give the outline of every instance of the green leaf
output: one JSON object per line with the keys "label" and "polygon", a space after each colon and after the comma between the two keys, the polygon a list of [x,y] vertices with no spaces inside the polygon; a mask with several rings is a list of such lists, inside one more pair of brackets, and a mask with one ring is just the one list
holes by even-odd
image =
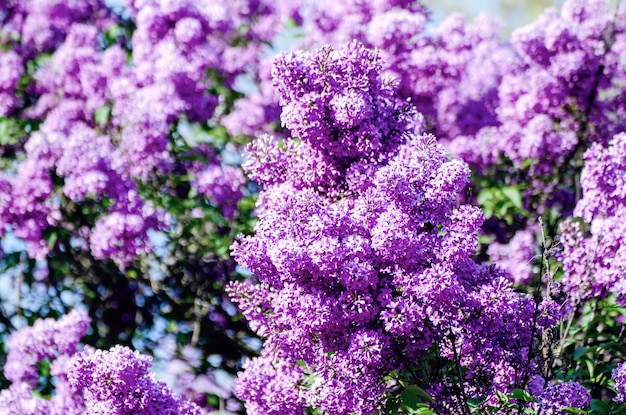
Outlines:
{"label": "green leaf", "polygon": [[317,377],[313,374],[309,373],[305,373],[302,378],[302,386],[306,388],[310,388],[316,381]]}
{"label": "green leaf", "polygon": [[580,347],[576,349],[573,354],[573,359],[576,360],[577,360],[587,352],[587,347]]}
{"label": "green leaf", "polygon": [[469,398],[467,402],[469,407],[472,409],[478,408],[483,405],[487,398],[488,397],[480,397],[478,398]]}
{"label": "green leaf", "polygon": [[585,363],[589,374],[589,378],[593,380],[595,371],[595,365],[594,361],[590,360],[585,360]]}
{"label": "green leaf", "polygon": [[521,194],[518,188],[513,186],[506,186],[502,188],[502,193],[512,202],[514,206],[521,210],[522,207],[522,201]]}
{"label": "green leaf", "polygon": [[403,404],[408,408],[415,409],[418,403],[418,399],[417,395],[413,391],[406,389],[400,394],[400,397]]}
{"label": "green leaf", "polygon": [[98,125],[98,126],[103,127],[108,123],[109,116],[111,112],[111,107],[106,105],[97,109],[94,116],[95,120]]}
{"label": "green leaf", "polygon": [[494,194],[493,189],[489,188],[483,188],[485,189],[481,189],[477,197],[477,201],[479,205],[484,206],[490,203],[493,204]]}
{"label": "green leaf", "polygon": [[534,397],[526,391],[522,389],[514,389],[509,395],[510,399],[511,398],[517,399],[524,402],[534,402],[536,401]]}
{"label": "green leaf", "polygon": [[387,401],[386,408],[386,415],[397,415],[399,410],[401,406],[401,404],[400,400],[396,399],[390,399]]}
{"label": "green leaf", "polygon": [[412,384],[410,384],[405,386],[405,389],[410,391],[416,394],[416,396],[425,400],[429,402],[433,402],[433,398],[424,390],[420,387],[416,385]]}
{"label": "green leaf", "polygon": [[[220,402],[220,398],[217,395],[213,394],[208,394],[207,397],[207,403],[212,407],[218,407]],[[216,413],[211,413],[214,414]]]}
{"label": "green leaf", "polygon": [[601,400],[595,399],[593,399],[590,404],[590,411],[596,411],[602,413],[608,413],[610,410],[610,404]]}
{"label": "green leaf", "polygon": [[59,236],[57,232],[53,231],[48,238],[48,246],[51,251],[54,247],[58,239],[58,235]]}
{"label": "green leaf", "polygon": [[20,128],[18,123],[14,119],[8,118],[0,118],[0,145],[11,145],[15,144],[19,142],[20,135]]}
{"label": "green leaf", "polygon": [[586,411],[579,408],[567,407],[562,408],[562,410],[569,413],[578,414],[582,414],[586,413]]}

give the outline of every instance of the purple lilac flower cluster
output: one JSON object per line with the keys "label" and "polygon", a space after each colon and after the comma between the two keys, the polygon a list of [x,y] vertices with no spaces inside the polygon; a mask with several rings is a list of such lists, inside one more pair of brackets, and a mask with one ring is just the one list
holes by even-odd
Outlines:
{"label": "purple lilac flower cluster", "polygon": [[[392,80],[379,77],[380,64],[374,53],[352,42],[346,48],[335,50],[329,47],[323,48],[315,55],[298,52],[279,56],[273,71],[280,71],[281,76],[274,75],[275,89],[282,107],[282,122],[301,143],[291,140],[285,143],[287,156],[276,153],[271,162],[265,158],[265,153],[272,152],[275,145],[270,138],[258,141],[247,163],[253,178],[262,183],[277,183],[283,180],[285,170],[295,173],[293,182],[296,187],[318,188],[337,195],[339,190],[345,188],[346,173],[349,168],[355,169],[354,180],[366,179],[366,171],[356,172],[358,161],[363,169],[367,169],[368,163],[384,161],[387,152],[382,149],[393,150],[406,139],[405,132],[421,127],[421,118],[414,114],[411,106],[394,98]],[[358,72],[354,67],[353,61],[363,62]]]}
{"label": "purple lilac flower cluster", "polygon": [[[32,133],[24,148],[26,159],[18,164],[15,176],[3,176],[9,196],[1,208],[2,222],[10,226],[15,234],[29,244],[29,255],[41,259],[48,253],[49,245],[43,236],[47,228],[60,224],[62,215],[54,183],[55,175],[64,179],[62,191],[68,199],[75,201],[111,199],[114,207],[100,219],[101,225],[95,224],[91,240],[91,249],[94,256],[103,259],[112,258],[124,267],[137,253],[147,249],[145,234],[147,229],[157,227],[157,216],[152,208],[138,198],[136,186],[127,172],[115,165],[116,151],[112,140],[94,122],[95,113],[112,97],[108,92],[115,76],[121,73],[126,63],[125,53],[117,46],[100,52],[97,27],[75,23],[68,30],[64,41],[35,75],[35,83],[39,96],[36,104],[26,110],[29,117],[40,117],[44,119],[38,131]],[[96,231],[103,227],[112,230],[104,241]],[[125,223],[133,220],[135,232],[127,232]],[[81,231],[80,238],[89,239],[89,234]]]}
{"label": "purple lilac flower cluster", "polygon": [[231,221],[237,212],[237,203],[243,196],[243,189],[246,183],[246,179],[241,169],[231,165],[223,165],[215,163],[202,167],[199,171],[195,172],[195,179],[192,185],[199,193],[207,197],[210,203],[221,208],[224,218]]}
{"label": "purple lilac flower cluster", "polygon": [[[10,2],[2,16],[2,35],[13,49],[0,54],[0,94],[12,97],[3,101],[2,115],[21,105],[27,118],[44,121],[27,139],[15,174],[0,173],[0,184],[6,192],[0,205],[0,234],[8,228],[28,244],[29,256],[44,259],[51,247],[45,236],[51,227],[63,226],[98,260],[112,259],[122,268],[130,265],[136,256],[151,250],[148,230],[168,228],[166,216],[140,197],[137,181],[149,181],[157,174],[167,174],[176,168],[170,140],[171,130],[179,119],[203,123],[212,118],[220,100],[219,95],[207,92],[219,82],[221,87],[232,87],[238,74],[256,66],[265,45],[289,18],[298,19],[297,3],[241,2],[223,2],[208,8],[193,0],[164,2],[137,0],[124,2],[136,27],[126,46],[121,40],[103,49],[103,33],[116,22],[103,1],[41,2],[33,0],[28,2]],[[234,216],[244,177],[235,167],[216,168],[198,174],[194,183],[202,193],[230,219]],[[101,203],[107,206],[95,220],[76,229],[62,220],[67,211],[58,197],[62,194],[74,203]],[[28,88],[36,100],[32,106],[19,101],[13,91],[24,71],[25,62],[43,52],[50,53],[49,59],[42,59]],[[30,21],[46,21],[35,38]]]}
{"label": "purple lilac flower cluster", "polygon": [[53,51],[64,42],[71,28],[74,24],[90,22],[102,30],[112,22],[110,12],[103,2],[91,0],[83,0],[68,2],[61,0],[46,1],[36,0],[23,1],[15,0],[6,0],[0,7],[0,44],[10,47],[0,52],[0,117],[9,115],[23,104],[20,97],[16,92],[19,80],[25,72],[26,62],[34,58],[40,53]]}
{"label": "purple lilac flower cluster", "polygon": [[110,12],[105,3],[98,0],[80,0],[69,2],[58,0],[47,1],[37,0],[22,1],[18,0],[6,0],[0,8],[0,24],[2,28],[0,32],[0,40],[10,44],[15,43],[19,53],[27,59],[33,58],[36,54],[53,50],[64,41],[72,25],[78,23],[91,22],[100,28],[104,28],[110,24],[112,20]]}
{"label": "purple lilac flower cluster", "polygon": [[570,412],[565,408],[585,408],[591,403],[591,396],[588,390],[583,386],[578,383],[573,381],[553,383],[548,383],[539,376],[535,376],[529,383],[528,388],[529,392],[536,398],[536,403],[532,404],[533,408],[542,414],[551,415],[564,415]]}
{"label": "purple lilac flower cluster", "polygon": [[45,359],[53,360],[60,355],[73,355],[76,351],[76,346],[80,340],[86,333],[90,324],[90,319],[86,313],[74,310],[58,321],[51,319],[45,319],[37,320],[33,326],[22,329],[12,334],[7,343],[9,353],[3,371],[6,378],[13,383],[19,383],[24,382],[34,387],[38,381],[37,364]]}
{"label": "purple lilac flower cluster", "polygon": [[594,131],[584,131],[587,144],[601,140],[620,126],[610,120],[613,114],[623,114],[624,106],[619,94],[602,94],[618,85],[623,78],[624,66],[622,55],[624,39],[623,10],[616,14],[608,10],[604,1],[569,0],[565,2],[560,13],[551,7],[535,22],[514,32],[509,43],[500,40],[500,24],[492,18],[481,16],[472,24],[466,24],[460,15],[451,15],[429,35],[424,30],[427,16],[424,8],[415,2],[382,1],[333,4],[329,1],[316,4],[310,14],[307,28],[312,35],[306,39],[321,39],[321,43],[339,44],[351,38],[359,39],[369,46],[380,48],[385,64],[385,70],[400,79],[400,95],[410,97],[438,137],[475,168],[487,168],[504,157],[512,161],[516,169],[521,169],[527,160],[532,161],[531,175],[549,175],[554,163],[562,164],[576,147],[579,140],[578,131],[592,124]]}
{"label": "purple lilac flower cluster", "polygon": [[626,196],[624,182],[626,175],[626,157],[623,152],[626,147],[626,134],[622,133],[615,136],[606,148],[599,144],[594,144],[585,154],[585,164],[581,176],[583,196],[576,206],[575,215],[581,218],[589,227],[580,221],[570,220],[562,226],[563,259],[565,274],[563,279],[564,285],[573,301],[586,300],[592,298],[605,298],[614,293],[619,303],[626,306],[626,287],[623,276],[626,266]]}
{"label": "purple lilac flower cluster", "polygon": [[0,52],[0,116],[8,116],[19,104],[19,99],[15,93],[15,89],[24,72],[24,65],[20,55],[13,51],[9,50],[9,51]]}
{"label": "purple lilac flower cluster", "polygon": [[86,415],[106,414],[125,415],[150,415],[157,414],[180,415],[199,415],[203,413],[197,405],[182,400],[170,391],[164,383],[155,379],[153,373],[149,372],[152,359],[126,347],[116,346],[108,351],[89,349],[74,355],[67,365],[67,376],[70,386],[76,390],[81,391],[84,401]]}
{"label": "purple lilac flower cluster", "polygon": [[[77,345],[89,328],[90,320],[86,313],[75,310],[66,315],[58,321],[51,319],[38,319],[33,326],[24,328],[11,334],[7,343],[9,350],[6,363],[3,369],[5,377],[12,383],[11,387],[0,392],[0,407],[9,415],[34,415],[81,414],[84,408],[81,395],[71,388],[67,380],[65,369],[69,359],[77,352]],[[44,361],[50,362],[50,373],[55,379],[55,395],[49,400],[34,396],[33,392],[38,385],[40,373],[38,367]]]}
{"label": "purple lilac flower cluster", "polygon": [[[466,23],[460,15],[451,15],[434,30],[426,31],[427,11],[417,1],[384,1],[315,2],[306,9],[304,25],[306,45],[340,44],[350,39],[358,39],[367,46],[378,48],[384,62],[384,71],[398,79],[400,96],[408,98],[425,117],[426,127],[453,153],[464,159],[476,174],[498,172],[510,182],[521,185],[523,208],[537,215],[545,215],[553,207],[570,217],[575,203],[575,185],[570,179],[556,180],[555,167],[559,167],[559,177],[575,175],[582,152],[594,142],[606,144],[607,138],[623,130],[626,113],[622,88],[626,71],[624,56],[626,41],[624,7],[615,12],[608,9],[605,1],[567,0],[559,13],[555,7],[549,9],[533,23],[514,32],[509,42],[501,40],[500,23],[491,17],[480,16],[472,23]],[[237,102],[243,108],[255,107],[255,113],[267,117],[275,113],[276,99],[268,91],[271,78],[261,77],[261,94]],[[514,234],[509,231],[500,244],[507,243]],[[532,229],[538,224],[532,219],[524,219]],[[265,112],[258,108],[261,102],[265,104]]]}
{"label": "purple lilac flower cluster", "polygon": [[[470,177],[467,165],[459,159],[450,159],[432,135],[420,134],[421,118],[406,102],[400,100],[392,85],[380,75],[383,69],[377,55],[356,42],[339,49],[322,48],[312,53],[299,52],[280,56],[275,62],[274,77],[283,108],[283,121],[296,138],[284,140],[281,147],[266,136],[250,147],[249,173],[263,185],[257,206],[259,219],[254,236],[244,237],[232,249],[238,263],[256,273],[259,285],[231,284],[231,293],[254,330],[266,340],[262,356],[249,362],[236,387],[250,414],[294,414],[310,406],[332,414],[371,414],[383,404],[387,374],[412,366],[436,343],[443,357],[468,369],[459,383],[471,396],[483,396],[497,389],[507,389],[520,380],[527,365],[536,305],[531,298],[514,293],[503,271],[493,266],[479,265],[470,259],[478,247],[477,234],[484,218],[477,208],[459,203]],[[454,410],[454,386],[443,381],[434,392],[441,407]],[[555,323],[547,314],[546,326]],[[272,385],[261,393],[259,385]],[[317,162],[315,170],[305,163]]]}
{"label": "purple lilac flower cluster", "polygon": [[534,266],[537,258],[541,256],[535,251],[538,246],[536,239],[537,230],[532,227],[516,232],[509,242],[505,244],[494,241],[488,245],[487,252],[491,261],[497,264],[508,272],[516,284],[526,284],[532,280],[534,273]]}
{"label": "purple lilac flower cluster", "polygon": [[622,403],[626,402],[626,363],[621,363],[613,370],[612,374],[612,378],[615,382],[615,388],[617,392],[617,396],[616,396],[615,400]]}
{"label": "purple lilac flower cluster", "polygon": [[[19,330],[11,335],[7,344],[10,350],[4,370],[4,376],[13,383],[10,388],[0,392],[0,406],[6,415],[62,415],[96,414],[125,415],[135,414],[144,415],[160,414],[181,415],[199,415],[203,413],[197,405],[183,400],[171,392],[163,382],[156,380],[150,371],[151,358],[118,345],[107,352],[91,348],[78,352],[78,344],[89,328],[90,320],[85,312],[73,311],[56,321],[50,319],[38,320],[33,326]],[[38,382],[38,364],[47,359],[51,363],[50,373],[54,378],[55,391],[50,401],[33,395]]]}

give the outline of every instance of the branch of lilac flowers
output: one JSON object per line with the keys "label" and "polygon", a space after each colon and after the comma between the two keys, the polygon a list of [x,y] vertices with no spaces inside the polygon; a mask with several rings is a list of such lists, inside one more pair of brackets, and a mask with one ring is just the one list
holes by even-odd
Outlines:
{"label": "branch of lilac flowers", "polygon": [[[561,326],[558,352],[558,356],[562,356],[563,351],[565,347],[571,327],[574,321],[577,316],[575,311],[574,311],[570,313],[567,325],[564,331],[563,331]],[[602,236],[600,236],[598,242],[595,247],[592,258],[587,265],[585,271],[584,281],[589,281],[591,277],[591,273],[593,272],[591,264],[596,261],[598,250]],[[572,299],[572,304],[575,310],[578,308],[582,301],[578,298]],[[591,315],[595,315],[597,308],[597,302],[596,302]],[[620,336],[620,342],[621,340],[621,334],[623,331],[623,327]]]}
{"label": "branch of lilac flowers", "polygon": [[568,166],[575,159],[582,155],[581,153],[586,150],[586,143],[585,138],[590,126],[589,122],[589,118],[593,106],[598,96],[598,89],[605,67],[604,60],[611,49],[615,41],[615,24],[620,6],[621,0],[618,0],[613,18],[609,26],[609,30],[604,35],[604,49],[600,59],[600,64],[594,74],[593,82],[587,98],[587,104],[583,113],[579,128],[576,132],[577,139],[577,143],[573,150],[565,157],[563,166]]}

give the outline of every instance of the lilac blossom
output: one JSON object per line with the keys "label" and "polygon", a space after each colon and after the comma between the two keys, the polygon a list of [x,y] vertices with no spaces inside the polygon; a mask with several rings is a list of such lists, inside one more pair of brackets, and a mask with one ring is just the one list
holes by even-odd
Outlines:
{"label": "lilac blossom", "polygon": [[86,333],[89,327],[90,320],[86,313],[78,311],[72,311],[57,322],[52,319],[40,319],[31,327],[20,330],[11,335],[7,343],[10,351],[7,357],[7,362],[4,367],[4,376],[13,383],[27,382],[33,387],[37,380],[37,364],[46,358],[52,360],[60,355],[66,354],[71,355],[76,351],[76,346],[80,340]]}
{"label": "lilac blossom", "polygon": [[89,349],[74,355],[68,363],[67,368],[67,378],[73,389],[81,391],[85,404],[85,414],[91,414],[146,415],[158,413],[184,415],[199,415],[203,413],[197,405],[182,400],[170,391],[164,383],[155,379],[153,374],[149,372],[151,364],[151,358],[125,347],[117,346],[108,351]]}
{"label": "lilac blossom", "polygon": [[91,251],[95,258],[103,260],[108,259],[114,260],[122,269],[131,264],[134,259],[142,254],[150,251],[152,245],[147,236],[149,229],[159,229],[159,220],[149,205],[145,205],[141,208],[130,205],[130,209],[115,210],[97,220],[91,230],[89,241]]}
{"label": "lilac blossom", "polygon": [[69,2],[58,0],[47,1],[39,0],[20,1],[16,0],[8,0],[5,5],[6,9],[0,14],[2,29],[0,33],[0,38],[12,43],[19,39],[21,44],[20,48],[24,58],[29,59],[42,52],[49,52],[63,43],[73,24],[77,23],[94,22],[102,31],[113,23],[110,11],[103,0],[80,0]]}
{"label": "lilac blossom", "polygon": [[[232,284],[230,292],[257,333],[266,339],[262,356],[251,361],[240,378],[238,390],[250,413],[296,413],[309,406],[333,414],[371,414],[382,406],[386,374],[417,362],[432,345],[439,345],[441,357],[467,367],[467,373],[459,382],[473,397],[493,393],[494,388],[510,389],[528,367],[534,314],[551,312],[550,306],[537,310],[531,298],[515,294],[501,269],[475,263],[470,259],[478,247],[477,234],[484,218],[477,208],[461,203],[461,196],[469,182],[469,169],[463,161],[449,158],[433,136],[420,133],[421,117],[406,103],[400,100],[393,86],[381,76],[380,58],[356,42],[339,49],[325,47],[311,53],[298,52],[278,57],[274,69],[275,84],[283,107],[282,120],[299,142],[286,138],[280,148],[267,136],[251,146],[247,168],[263,187],[257,206],[259,220],[253,236],[243,237],[232,249],[239,264],[250,269],[259,278],[260,285]],[[446,384],[436,396],[443,407],[454,404],[454,386]],[[303,168],[312,155],[323,175],[305,177],[312,167]],[[260,384],[272,384],[271,390],[261,394],[256,391]]]}
{"label": "lilac blossom", "polygon": [[193,184],[199,193],[208,197],[209,201],[221,209],[225,219],[232,220],[237,210],[237,203],[243,196],[242,189],[246,182],[245,177],[241,169],[233,166],[210,165],[197,173]]}
{"label": "lilac blossom", "polygon": [[626,207],[623,191],[623,180],[626,169],[625,158],[623,152],[626,134],[622,133],[615,136],[607,148],[595,143],[585,154],[585,164],[581,176],[581,183],[583,190],[583,197],[578,203],[574,213],[585,222],[571,220],[562,224],[561,239],[564,247],[563,258],[565,274],[563,278],[564,289],[571,295],[573,301],[584,300],[592,298],[605,298],[611,294],[615,294],[619,303],[623,305],[626,300],[626,286],[623,281],[623,273],[626,268],[626,241],[624,240]]}
{"label": "lilac blossom", "polygon": [[14,108],[18,107],[19,100],[14,91],[17,84],[24,72],[24,67],[22,57],[17,53],[11,50],[4,52],[0,52],[0,116],[6,116],[10,114]]}
{"label": "lilac blossom", "polygon": [[585,409],[591,403],[591,396],[588,390],[580,384],[574,381],[559,381],[556,383],[547,382],[539,376],[535,376],[529,383],[528,391],[535,397],[536,403],[530,404],[533,408],[547,415],[564,415],[571,412],[564,409],[571,408]]}
{"label": "lilac blossom", "polygon": [[534,274],[533,266],[537,261],[538,255],[536,251],[539,245],[536,241],[536,229],[526,229],[517,232],[507,244],[495,242],[490,243],[487,250],[490,260],[496,263],[508,272],[515,283],[520,284],[525,284],[531,281]]}
{"label": "lilac blossom", "polygon": [[[21,329],[11,335],[7,344],[10,350],[4,370],[4,376],[13,383],[9,388],[0,392],[0,404],[8,415],[117,414],[151,414],[158,413],[199,415],[203,413],[197,405],[185,401],[170,391],[164,383],[156,380],[150,371],[151,358],[121,346],[115,346],[108,352],[87,347],[85,351],[79,351],[78,344],[89,328],[90,320],[86,313],[74,310],[57,321],[50,319],[37,320],[33,326]],[[37,365],[44,360],[50,361],[50,374],[54,379],[54,393],[50,400],[33,395],[38,380]]]}
{"label": "lilac blossom", "polygon": [[621,363],[613,370],[612,374],[612,378],[615,382],[615,388],[617,392],[617,396],[615,398],[616,402],[624,403],[626,400],[626,363]]}

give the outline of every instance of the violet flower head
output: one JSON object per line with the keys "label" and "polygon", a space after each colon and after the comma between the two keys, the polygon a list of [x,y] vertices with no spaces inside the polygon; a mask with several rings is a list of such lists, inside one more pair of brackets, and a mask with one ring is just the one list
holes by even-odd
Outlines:
{"label": "violet flower head", "polygon": [[[566,381],[568,382],[559,381],[556,383],[547,383],[539,376],[535,376],[529,383],[529,391],[536,399],[536,403],[531,404],[534,408],[539,410],[542,414],[551,415],[563,415],[571,413],[564,408],[572,408],[585,409],[591,403],[591,394],[584,386],[574,381]],[[615,371],[613,376],[615,377]]]}
{"label": "violet flower head", "polygon": [[291,130],[293,136],[301,139],[317,150],[328,153],[335,160],[353,160],[378,156],[386,150],[403,141],[402,134],[407,132],[413,119],[405,112],[411,108],[394,98],[392,81],[381,76],[381,63],[376,54],[354,41],[342,49],[323,48],[313,55],[298,52],[279,56],[275,62],[273,71],[274,83],[283,110],[281,118],[284,125]]}
{"label": "violet flower head", "polygon": [[576,206],[574,214],[581,217],[587,224],[572,220],[562,225],[562,240],[564,248],[563,259],[565,273],[563,279],[564,288],[574,299],[605,298],[612,294],[617,295],[617,301],[621,304],[626,304],[626,284],[623,280],[623,274],[626,267],[626,195],[624,191],[624,178],[626,174],[626,158],[624,153],[626,134],[622,133],[615,136],[607,148],[595,143],[585,154],[586,163],[581,174],[581,183],[583,190],[583,196]]}
{"label": "violet flower head", "polygon": [[95,258],[103,260],[113,259],[122,269],[131,264],[136,257],[150,250],[152,245],[148,237],[148,229],[158,229],[158,220],[147,204],[141,208],[137,207],[126,210],[119,210],[113,211],[101,217],[96,221],[91,233],[89,240],[91,251]]}
{"label": "violet flower head", "polygon": [[496,262],[509,273],[513,281],[518,284],[526,284],[533,278],[533,268],[536,258],[536,249],[537,245],[536,238],[536,230],[532,228],[518,231],[507,244],[503,244],[496,242],[492,242],[488,248],[488,253],[492,262]]}
{"label": "violet flower head", "polygon": [[155,379],[153,374],[149,372],[151,365],[151,358],[121,346],[116,346],[108,351],[89,349],[75,355],[68,364],[67,377],[72,388],[82,391],[87,415],[105,414],[110,415],[154,415],[158,414],[179,415],[202,415],[201,409],[196,405],[182,400],[170,391],[164,383]]}
{"label": "violet flower head", "polygon": [[[52,415],[51,402],[34,396],[31,387],[25,382],[11,384],[9,388],[0,391],[0,407],[5,415]],[[74,415],[72,412],[66,412],[69,414]]]}
{"label": "violet flower head", "polygon": [[24,64],[21,56],[15,52],[10,50],[5,52],[0,52],[0,116],[6,116],[10,114],[12,110],[18,106],[19,102],[14,90],[19,80],[24,72]]}
{"label": "violet flower head", "polygon": [[210,165],[196,173],[196,177],[192,185],[201,194],[206,196],[211,203],[221,209],[225,219],[232,220],[237,210],[237,203],[243,196],[243,188],[246,182],[245,177],[241,169],[233,166]]}
{"label": "violet flower head", "polygon": [[54,49],[64,41],[73,24],[90,22],[95,24],[101,29],[106,29],[113,21],[110,10],[103,0],[80,0],[69,2],[62,0],[33,0],[25,3],[19,16],[14,16],[15,20],[21,21],[18,30],[21,36],[21,41],[25,48],[25,52],[30,58],[38,53],[50,51]]}
{"label": "violet flower head", "polygon": [[33,326],[19,330],[11,335],[7,343],[9,351],[4,369],[4,376],[13,383],[28,382],[33,388],[38,380],[37,364],[45,359],[53,360],[60,355],[71,355],[76,352],[76,347],[81,338],[86,334],[90,324],[90,319],[85,312],[74,310],[57,321],[50,319],[37,320]]}
{"label": "violet flower head", "polygon": [[[280,55],[274,63],[273,75],[277,95],[283,108],[281,118],[284,125],[291,130],[292,136],[302,141],[297,152],[300,156],[291,158],[291,168],[299,178],[296,186],[307,186],[336,191],[341,188],[342,177],[350,165],[356,160],[371,161],[382,161],[388,152],[405,141],[406,135],[421,128],[421,119],[410,106],[393,95],[393,82],[380,74],[381,63],[376,54],[354,41],[346,47],[336,50],[326,46],[314,55],[299,52]],[[286,147],[295,149],[296,143],[291,140]],[[278,179],[281,171],[276,171],[272,174]]]}
{"label": "violet flower head", "polygon": [[615,382],[615,388],[617,392],[616,401],[622,403],[626,402],[626,363],[621,363],[612,371],[612,378]]}

